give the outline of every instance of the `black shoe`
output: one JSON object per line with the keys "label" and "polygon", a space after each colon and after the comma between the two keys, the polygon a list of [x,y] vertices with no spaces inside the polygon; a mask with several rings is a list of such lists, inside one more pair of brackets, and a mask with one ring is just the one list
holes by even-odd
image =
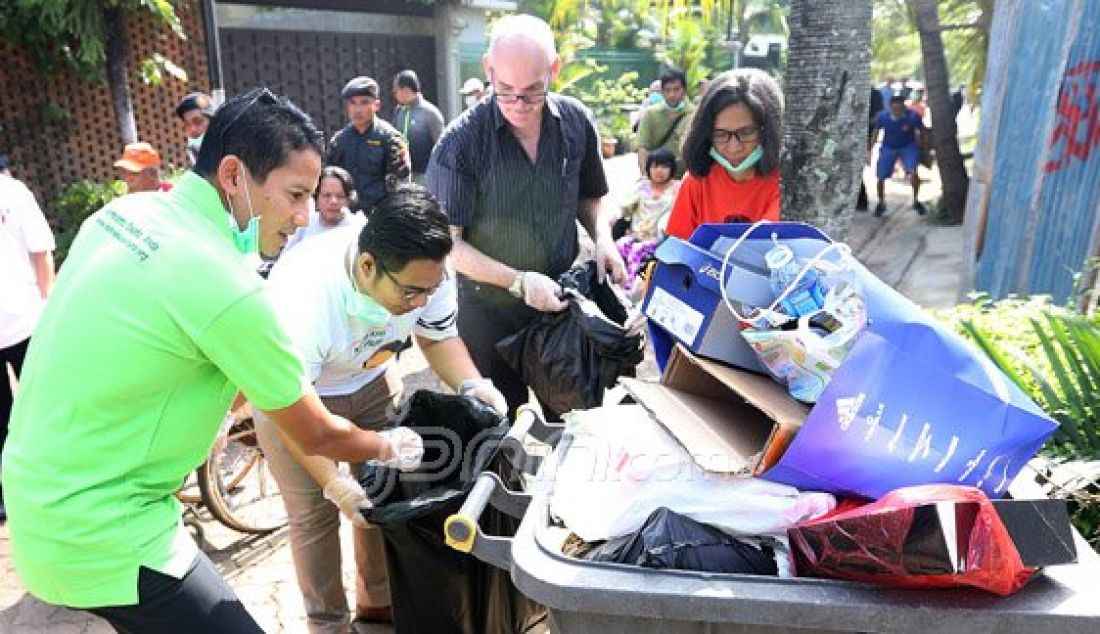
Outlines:
{"label": "black shoe", "polygon": [[919,215],[924,216],[928,212],[924,204],[918,201],[913,203],[913,207]]}
{"label": "black shoe", "polygon": [[880,217],[884,214],[886,210],[886,206],[884,202],[879,202],[876,206],[874,210],[874,217]]}

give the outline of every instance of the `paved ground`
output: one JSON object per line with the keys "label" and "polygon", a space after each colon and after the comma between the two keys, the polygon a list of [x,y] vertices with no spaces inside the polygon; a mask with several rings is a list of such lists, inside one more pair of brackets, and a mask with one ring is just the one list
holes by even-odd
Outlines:
{"label": "paved ground", "polygon": [[[887,194],[889,211],[880,219],[866,212],[857,212],[849,242],[860,259],[875,273],[924,307],[949,307],[955,303],[962,248],[962,227],[935,227],[911,209],[908,185],[890,180]],[[293,572],[285,530],[263,537],[242,536],[211,521],[204,522],[206,542],[204,548],[266,632],[304,633],[304,616]],[[0,633],[19,632],[64,633],[107,633],[112,631],[104,622],[88,615],[43,604],[26,593],[12,568],[7,528],[0,524]],[[607,162],[614,197],[626,192],[637,176],[636,162],[631,154]],[[407,372],[406,389],[439,385],[416,351],[403,354],[401,362]],[[353,588],[350,537],[345,525],[343,535],[345,559],[344,572],[345,587]],[[934,172],[921,172],[931,180],[922,188],[921,200],[932,200],[940,196]],[[369,630],[376,634],[392,632],[392,628],[379,626]],[[640,370],[643,375],[655,373],[651,361]]]}

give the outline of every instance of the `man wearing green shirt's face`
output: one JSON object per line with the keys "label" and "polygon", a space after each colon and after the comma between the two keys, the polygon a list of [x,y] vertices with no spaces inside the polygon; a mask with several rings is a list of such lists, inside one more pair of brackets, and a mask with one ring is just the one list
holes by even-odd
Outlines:
{"label": "man wearing green shirt's face", "polygon": [[170,192],[128,195],[114,201],[83,222],[29,349],[2,463],[13,559],[19,577],[33,594],[48,602],[93,611],[122,632],[244,632],[261,631],[182,526],[174,493],[186,475],[204,460],[236,391],[241,390],[301,453],[357,462],[380,460],[414,465],[420,448],[415,434],[398,443],[386,435],[365,431],[326,410],[307,379],[303,365],[272,308],[263,283],[244,256],[257,253],[272,257],[308,218],[307,205],[321,171],[321,135],[303,111],[265,90],[256,90],[228,101],[213,117],[195,166]]}

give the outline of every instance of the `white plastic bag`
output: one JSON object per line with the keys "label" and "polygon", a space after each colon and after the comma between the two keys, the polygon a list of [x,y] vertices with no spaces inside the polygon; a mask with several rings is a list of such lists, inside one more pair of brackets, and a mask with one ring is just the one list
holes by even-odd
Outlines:
{"label": "white plastic bag", "polygon": [[604,540],[636,531],[653,511],[662,506],[736,535],[783,535],[789,526],[824,514],[836,506],[832,494],[799,491],[792,487],[759,479],[706,472],[699,468],[689,454],[638,405],[618,405],[568,413],[564,416],[574,440],[555,470],[549,472],[554,482],[542,484],[552,487],[551,510],[569,529],[586,541]]}

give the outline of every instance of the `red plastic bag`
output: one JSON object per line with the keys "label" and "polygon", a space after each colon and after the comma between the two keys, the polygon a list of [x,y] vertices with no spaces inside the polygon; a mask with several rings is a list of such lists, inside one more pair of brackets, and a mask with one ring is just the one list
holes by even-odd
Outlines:
{"label": "red plastic bag", "polygon": [[996,510],[982,491],[971,487],[937,484],[906,487],[890,492],[875,502],[853,508],[849,505],[840,506],[837,512],[789,529],[788,534],[797,575],[843,579],[899,588],[926,588],[975,587],[1006,597],[1022,588],[1037,569],[1024,566],[1018,552]]}

